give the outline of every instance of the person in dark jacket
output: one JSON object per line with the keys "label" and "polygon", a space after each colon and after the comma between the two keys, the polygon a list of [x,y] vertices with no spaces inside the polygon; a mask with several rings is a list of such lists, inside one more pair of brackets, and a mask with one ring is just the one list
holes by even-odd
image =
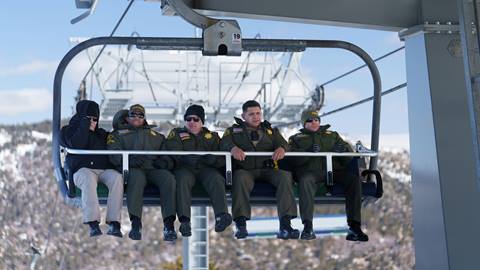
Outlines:
{"label": "person in dark jacket", "polygon": [[[312,221],[314,208],[314,198],[319,184],[325,181],[326,177],[326,163],[324,157],[289,157],[288,161],[294,169],[295,177],[299,184],[299,197],[300,213],[304,227],[300,238],[307,241],[315,238]],[[301,118],[304,128],[294,135],[289,138],[290,151],[296,152],[353,152],[351,146],[341,138],[337,132],[327,130],[331,125],[320,126],[320,118],[317,111],[313,110],[307,110],[302,113]],[[352,157],[333,157],[333,173],[334,181],[344,187],[346,194],[346,207],[347,221],[350,229],[347,235],[347,240],[356,241],[368,241],[368,237],[361,229],[361,186],[360,179],[348,169],[348,165],[352,161]]]}
{"label": "person in dark jacket", "polygon": [[[66,158],[66,164],[73,177],[74,184],[82,190],[82,199],[83,219],[84,223],[90,225],[90,236],[95,236],[103,234],[99,226],[100,220],[100,211],[97,193],[97,182],[99,181],[105,184],[109,190],[107,205],[107,214],[106,221],[109,226],[107,234],[119,237],[122,237],[120,226],[121,211],[123,203],[123,179],[121,174],[113,169],[107,155],[78,155],[68,154]],[[94,150],[106,150],[106,141],[108,133],[103,129],[97,127],[99,115],[99,105],[93,101],[83,100],[76,104],[76,113],[70,120],[68,125],[64,126],[61,131],[61,142],[62,146],[73,149]]]}
{"label": "person in dark jacket", "polygon": [[[232,212],[235,222],[237,230],[234,236],[238,239],[246,238],[248,234],[245,221],[251,218],[250,194],[254,187],[256,181],[266,181],[273,185],[276,189],[277,210],[280,221],[280,229],[277,237],[281,239],[298,239],[299,235],[299,231],[291,227],[291,220],[297,216],[297,208],[293,191],[293,181],[291,173],[278,168],[277,162],[283,158],[288,148],[288,144],[280,133],[278,129],[271,127],[270,123],[266,121],[262,121],[262,112],[260,104],[252,99],[244,103],[242,107],[242,117],[245,121],[235,118],[236,122],[233,126],[228,128],[223,135],[221,142],[221,149],[232,153],[234,160],[233,184],[232,189]],[[273,152],[273,156],[246,156],[246,151],[251,152]]]}
{"label": "person in dark jacket", "polygon": [[[206,155],[207,156],[194,155],[176,156],[178,166],[174,170],[177,186],[177,214],[181,223],[179,230],[184,237],[191,236],[190,214],[191,204],[191,195],[192,189],[196,181],[199,181],[207,192],[211,200],[215,216],[215,232],[223,232],[232,222],[232,218],[228,211],[225,189],[225,179],[219,170],[225,163],[225,158],[222,156]],[[188,107],[184,115],[185,126],[181,128],[174,128],[168,135],[166,144],[167,150],[180,151],[219,151],[220,136],[215,132],[212,132],[203,126],[205,121],[205,113],[202,106],[194,104]]]}
{"label": "person in dark jacket", "polygon": [[[157,186],[160,192],[160,201],[164,225],[164,237],[165,241],[173,241],[177,239],[177,235],[174,228],[174,224],[176,211],[175,204],[175,176],[168,170],[173,168],[173,161],[169,156],[137,155],[131,155],[129,158],[129,169],[126,192],[127,198],[127,206],[132,226],[129,237],[134,240],[141,240],[143,197],[145,187],[148,183],[152,183]],[[125,150],[154,151],[165,150],[165,137],[160,133],[153,130],[154,125],[149,125],[146,120],[145,111],[144,107],[138,104],[134,104],[130,108],[124,122],[121,116],[126,112],[120,110],[115,117],[116,120],[114,124],[117,128],[109,137],[107,141],[108,149],[113,150]],[[112,163],[117,169],[121,171],[122,165],[122,158],[118,155],[111,155],[110,159]]]}

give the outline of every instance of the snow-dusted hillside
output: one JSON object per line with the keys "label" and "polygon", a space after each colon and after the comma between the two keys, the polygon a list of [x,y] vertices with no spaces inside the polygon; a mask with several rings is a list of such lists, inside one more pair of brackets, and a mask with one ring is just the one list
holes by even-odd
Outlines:
{"label": "snow-dusted hillside", "polygon": [[[51,147],[50,124],[46,122],[34,125],[0,126],[0,269],[24,269],[29,267],[34,257],[33,247],[41,253],[35,263],[38,269],[160,269],[168,266],[172,267],[181,255],[181,240],[172,246],[163,242],[160,208],[146,208],[144,214],[144,240],[135,243],[126,237],[120,239],[104,236],[93,239],[88,238],[86,227],[81,224],[81,212],[62,203],[54,181],[51,159]],[[263,239],[240,241],[233,240],[231,228],[222,234],[210,233],[210,262],[218,269],[411,269],[414,265],[411,211],[411,196],[409,158],[407,151],[381,151],[379,165],[384,175],[385,196],[376,203],[366,206],[363,211],[365,227],[371,238],[370,242],[363,244],[347,242],[341,237],[330,237],[309,241],[287,241]],[[318,206],[317,213],[343,212],[342,206]],[[254,209],[254,215],[275,215],[275,208]],[[123,232],[129,231],[126,209],[123,209]]]}

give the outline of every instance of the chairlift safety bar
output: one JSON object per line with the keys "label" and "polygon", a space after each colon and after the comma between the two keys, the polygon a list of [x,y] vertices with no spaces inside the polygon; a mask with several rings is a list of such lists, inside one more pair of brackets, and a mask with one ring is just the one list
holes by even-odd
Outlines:
{"label": "chairlift safety bar", "polygon": [[[208,155],[225,156],[226,164],[225,178],[227,187],[232,185],[232,165],[231,158],[232,156],[230,152],[222,151],[132,151],[110,150],[84,150],[64,148],[66,153],[78,155],[122,155],[122,171],[127,174],[129,170],[129,156],[132,155]],[[286,152],[284,156],[293,156],[326,157],[327,168],[326,173],[327,185],[332,186],[333,184],[333,166],[332,157],[375,157],[379,155],[376,152],[368,153],[342,152],[344,153],[330,152],[319,152],[315,153],[311,152]],[[273,152],[245,152],[246,156],[269,156],[273,155]]]}

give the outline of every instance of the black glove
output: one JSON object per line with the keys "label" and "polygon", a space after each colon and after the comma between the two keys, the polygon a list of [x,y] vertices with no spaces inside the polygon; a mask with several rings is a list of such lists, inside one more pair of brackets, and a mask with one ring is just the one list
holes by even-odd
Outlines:
{"label": "black glove", "polygon": [[275,166],[274,161],[271,159],[267,159],[269,160],[265,160],[263,163],[264,167],[267,168],[274,168]]}
{"label": "black glove", "polygon": [[316,152],[314,153],[319,152],[320,152],[320,145],[316,144],[313,144],[312,148],[312,152]]}
{"label": "black glove", "polygon": [[332,150],[333,152],[342,153],[340,152],[345,152],[346,150],[346,149],[345,145],[341,144],[335,144],[335,145]]}
{"label": "black glove", "polygon": [[158,169],[164,169],[169,170],[173,169],[173,161],[168,157],[159,157],[159,158],[153,161],[153,166]]}
{"label": "black glove", "polygon": [[198,162],[200,158],[200,156],[198,155],[185,155],[187,156],[182,156],[181,159],[182,163],[183,163],[190,166],[195,166]]}
{"label": "black glove", "polygon": [[215,164],[217,160],[217,157],[213,155],[207,154],[209,155],[206,155],[202,156],[201,160],[203,164],[207,165],[211,165],[210,166]]}
{"label": "black glove", "polygon": [[129,162],[129,166],[133,168],[141,168],[147,160],[146,157],[142,156],[130,156]]}

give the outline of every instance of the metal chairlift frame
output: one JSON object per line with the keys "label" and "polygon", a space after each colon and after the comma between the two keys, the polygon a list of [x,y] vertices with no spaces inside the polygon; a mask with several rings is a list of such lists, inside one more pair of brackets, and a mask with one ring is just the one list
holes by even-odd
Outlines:
{"label": "metal chairlift frame", "polygon": [[[367,174],[376,174],[377,193],[375,197],[380,198],[384,190],[378,190],[382,185],[380,174],[376,171],[379,140],[379,132],[381,101],[381,81],[378,69],[372,58],[361,48],[348,42],[332,40],[295,40],[273,39],[242,39],[242,51],[273,52],[299,52],[309,48],[331,48],[342,49],[352,52],[361,58],[367,65],[372,76],[374,88],[372,123],[371,146],[372,153],[308,153],[304,152],[288,153],[286,155],[319,156],[325,156],[327,160],[327,185],[333,184],[332,169],[332,156],[370,156],[369,170],[363,171]],[[150,37],[99,37],[90,39],[78,44],[67,53],[61,61],[55,73],[53,92],[52,153],[55,175],[60,193],[63,198],[67,199],[68,189],[66,175],[61,162],[61,148],[59,142],[60,135],[62,83],[64,73],[68,65],[74,57],[84,50],[93,46],[102,45],[126,45],[135,46],[140,49],[171,50],[203,50],[204,42],[203,38],[172,38]],[[121,154],[123,158],[124,175],[128,177],[128,154],[178,154],[182,155],[191,154],[210,154],[225,155],[227,162],[226,185],[231,184],[231,157],[229,152],[187,152],[153,151],[144,152],[132,151],[118,151],[114,153],[110,151],[98,151],[65,149],[71,154]],[[316,203],[343,203],[345,198],[335,197],[316,197]],[[275,197],[267,198],[252,198],[252,204],[275,204]],[[192,205],[209,205],[209,197],[196,198],[192,197]],[[143,202],[147,205],[159,205],[159,198],[145,198]],[[271,153],[247,153],[247,155],[271,155]],[[100,198],[101,202],[105,202],[104,198]]]}

